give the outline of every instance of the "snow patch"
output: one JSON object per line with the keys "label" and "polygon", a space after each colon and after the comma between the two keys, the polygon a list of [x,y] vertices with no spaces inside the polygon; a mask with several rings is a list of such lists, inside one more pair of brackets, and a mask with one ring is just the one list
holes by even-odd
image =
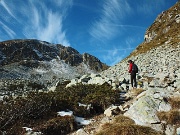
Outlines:
{"label": "snow patch", "polygon": [[[91,123],[91,120],[87,120],[84,118],[75,116],[75,121],[81,125],[87,125]],[[73,114],[73,112],[71,111],[59,111],[61,112],[57,112],[58,116],[72,116]]]}
{"label": "snow patch", "polygon": [[41,54],[38,50],[34,49],[33,48],[34,53],[35,51],[37,55],[41,58],[43,57],[42,52]]}
{"label": "snow patch", "polygon": [[24,127],[21,128],[26,129],[24,130],[28,132],[33,130],[31,129],[33,128]]}
{"label": "snow patch", "polygon": [[39,68],[37,69],[35,69],[35,71],[42,74],[47,72],[47,71]]}
{"label": "snow patch", "polygon": [[87,125],[91,123],[91,120],[85,120],[85,118],[79,117],[75,117],[76,122],[77,122],[81,125]]}
{"label": "snow patch", "polygon": [[88,110],[92,107],[91,104],[87,105],[83,104],[78,102],[79,106],[87,107],[87,111]]}
{"label": "snow patch", "polygon": [[58,116],[72,116],[73,114],[73,112],[71,111],[65,112],[67,111],[61,111],[56,113],[58,113]]}

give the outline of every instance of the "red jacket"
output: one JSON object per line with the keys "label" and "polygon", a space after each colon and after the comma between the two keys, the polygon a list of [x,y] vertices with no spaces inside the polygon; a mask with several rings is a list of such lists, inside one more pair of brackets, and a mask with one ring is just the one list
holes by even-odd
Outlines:
{"label": "red jacket", "polygon": [[129,66],[129,73],[133,72],[132,71],[133,63],[130,63]]}

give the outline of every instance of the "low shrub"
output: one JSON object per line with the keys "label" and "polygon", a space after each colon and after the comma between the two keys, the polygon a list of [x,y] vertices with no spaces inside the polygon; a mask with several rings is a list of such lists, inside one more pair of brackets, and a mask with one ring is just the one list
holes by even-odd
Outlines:
{"label": "low shrub", "polygon": [[[67,117],[63,118],[57,118],[57,111],[64,111],[69,110],[73,111],[73,114],[77,116],[82,117],[88,118],[101,113],[110,105],[119,102],[119,91],[113,91],[111,86],[107,84],[99,85],[85,85],[79,84],[73,87],[65,88],[64,86],[60,86],[53,92],[30,92],[24,97],[18,97],[15,99],[9,98],[5,101],[1,102],[0,107],[0,131],[5,131],[9,135],[18,135],[22,133],[22,127],[38,127],[45,134],[50,134],[50,130],[54,134],[57,130],[62,128],[62,122],[65,122],[65,119],[69,119]],[[71,128],[64,126],[67,128],[65,133],[72,131],[75,128]],[[84,105],[90,105],[91,103],[91,108],[88,108]],[[83,104],[83,106],[79,106],[79,103]],[[69,118],[70,122],[74,121]]]}
{"label": "low shrub", "polygon": [[77,125],[74,119],[74,117],[69,116],[66,116],[62,117],[58,117],[51,119],[46,122],[41,124],[41,125],[35,128],[35,130],[40,131],[45,135],[65,135],[77,129]]}

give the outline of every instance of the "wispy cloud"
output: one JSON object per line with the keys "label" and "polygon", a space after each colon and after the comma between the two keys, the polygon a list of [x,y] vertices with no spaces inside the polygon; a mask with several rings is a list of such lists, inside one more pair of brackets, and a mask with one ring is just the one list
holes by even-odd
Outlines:
{"label": "wispy cloud", "polygon": [[3,28],[6,33],[12,38],[14,38],[15,34],[16,35],[14,31],[4,24],[5,23],[0,22],[0,26],[3,26],[0,28]]}
{"label": "wispy cloud", "polygon": [[112,66],[119,62],[123,59],[124,54],[128,51],[130,52],[135,48],[131,48],[130,44],[127,48],[120,48],[106,49],[102,50],[102,49],[90,51],[87,52],[90,53],[100,53],[103,61],[109,61],[108,65],[109,64],[111,66]]}
{"label": "wispy cloud", "polygon": [[3,1],[0,1],[2,3],[0,3],[4,8],[11,16],[15,18],[14,13],[13,15],[13,11],[12,13],[11,10],[4,1],[5,0],[1,0]]}
{"label": "wispy cloud", "polygon": [[100,39],[98,40],[105,39],[110,39],[114,37],[117,33],[117,30],[114,24],[119,24],[121,21],[125,16],[125,15],[131,11],[131,9],[129,5],[126,1],[122,0],[110,0],[112,1],[107,0],[105,1],[104,2],[101,10],[101,14],[99,19],[94,22],[90,30],[90,34],[95,38]]}
{"label": "wispy cloud", "polygon": [[139,13],[148,15],[152,15],[154,11],[161,9],[161,7],[165,6],[166,0],[154,1],[147,1],[141,0],[141,1],[139,4],[137,1],[136,5],[137,3],[136,8],[136,9]]}
{"label": "wispy cloud", "polygon": [[119,53],[119,49],[114,48],[116,49],[110,50],[108,51],[106,55],[103,55],[103,60],[105,61],[109,61],[110,65],[111,66],[117,63],[123,59],[122,55],[123,54]]}
{"label": "wispy cloud", "polygon": [[[67,9],[72,6],[72,1],[70,0],[63,3],[62,0],[59,1],[52,1],[52,4],[56,4],[56,7],[55,5],[52,7],[57,8],[61,11],[56,10],[58,11],[54,12],[53,9],[49,9],[47,5],[41,3],[41,10],[39,10],[38,5],[38,3],[32,3],[32,7],[33,11],[32,10],[32,15],[30,18],[30,23],[29,25],[33,24],[34,28],[34,31],[30,31],[29,28],[31,27],[27,26],[24,33],[28,33],[31,37],[36,36],[38,39],[48,41],[54,43],[60,43],[66,46],[70,46],[70,44],[68,40],[66,38],[66,33],[63,29],[63,20],[66,16]],[[34,20],[33,18],[35,18],[35,22]]]}
{"label": "wispy cloud", "polygon": [[[71,8],[72,4],[73,4],[73,0],[68,0],[64,2],[63,0],[52,0],[51,2],[47,1],[26,0],[26,1],[17,0],[15,1],[7,1],[9,2],[3,1],[1,3],[2,6],[12,18],[11,19],[13,23],[15,23],[13,28],[12,28],[12,32],[15,27],[19,27],[18,35],[23,35],[20,37],[29,38],[35,38],[41,40],[47,41],[53,43],[60,43],[66,46],[70,46],[70,44],[66,37],[66,32],[63,28],[63,23],[65,18],[67,14],[68,9]],[[11,30],[7,29],[5,30],[12,39],[14,37],[10,35],[9,31]],[[18,3],[18,10],[16,5],[16,9],[12,6]],[[52,6],[47,5],[52,3]],[[10,25],[10,22],[5,22]],[[49,7],[53,7],[53,9],[51,8]]]}

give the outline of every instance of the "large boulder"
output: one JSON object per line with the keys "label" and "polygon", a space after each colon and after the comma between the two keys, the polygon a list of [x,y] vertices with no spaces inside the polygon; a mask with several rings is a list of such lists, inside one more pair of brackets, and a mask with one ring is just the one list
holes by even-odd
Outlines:
{"label": "large boulder", "polygon": [[137,96],[137,98],[130,107],[128,111],[124,113],[124,115],[129,117],[135,121],[136,123],[136,124],[149,126],[159,131],[163,131],[163,127],[157,115],[157,112],[163,111],[166,112],[171,110],[171,105],[167,102],[168,97],[172,96],[174,91],[173,90],[175,89],[165,88],[167,89],[159,88],[149,88],[149,89],[142,93],[141,96]]}

